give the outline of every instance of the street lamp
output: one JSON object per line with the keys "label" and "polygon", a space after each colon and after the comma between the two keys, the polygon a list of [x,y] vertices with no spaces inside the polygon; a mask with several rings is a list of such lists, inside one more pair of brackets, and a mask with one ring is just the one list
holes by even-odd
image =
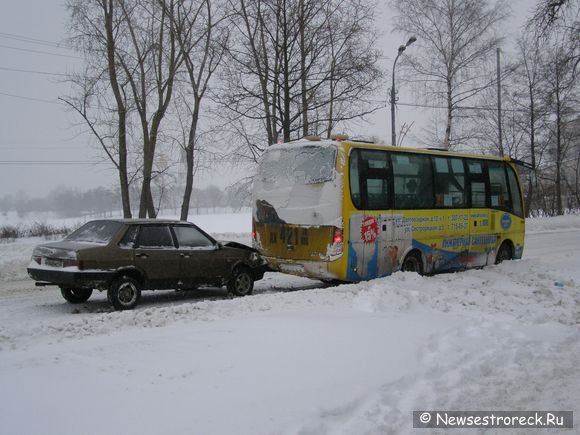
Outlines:
{"label": "street lamp", "polygon": [[398,60],[400,56],[405,50],[409,46],[417,40],[416,36],[411,36],[405,45],[401,45],[398,49],[398,53],[395,59],[393,64],[392,75],[392,86],[390,92],[391,114],[391,123],[392,141],[392,145],[396,147],[396,137],[395,114],[395,104],[397,100],[396,94],[395,83],[395,67]]}

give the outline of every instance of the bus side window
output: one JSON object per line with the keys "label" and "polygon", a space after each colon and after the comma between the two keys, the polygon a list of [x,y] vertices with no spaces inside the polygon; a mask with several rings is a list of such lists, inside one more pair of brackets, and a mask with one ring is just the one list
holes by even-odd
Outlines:
{"label": "bus side window", "polygon": [[470,206],[473,208],[484,208],[488,207],[487,202],[487,180],[485,168],[485,163],[482,161],[468,159],[467,164],[469,173],[470,199]]}
{"label": "bus side window", "polygon": [[461,208],[465,207],[465,172],[462,159],[455,158],[433,157],[435,173],[434,175],[435,185],[435,207],[446,207]]}
{"label": "bus side window", "polygon": [[433,207],[433,199],[432,172],[431,159],[429,155],[413,154],[393,153],[392,157],[395,195],[395,207],[398,209],[424,209]]}
{"label": "bus side window", "polygon": [[371,150],[360,150],[356,149],[351,152],[349,171],[350,173],[350,184],[351,196],[353,203],[357,209],[362,210],[366,209],[373,210],[385,210],[390,209],[389,180],[389,164],[388,155],[385,151]]}
{"label": "bus side window", "polygon": [[512,211],[512,206],[509,193],[505,168],[503,162],[492,162],[488,162],[488,167],[490,183],[490,187],[491,207],[493,208]]}
{"label": "bus side window", "polygon": [[350,186],[351,198],[354,204],[357,209],[362,209],[361,196],[359,166],[359,151],[354,149],[350,157],[349,174]]}
{"label": "bus side window", "polygon": [[513,208],[513,213],[518,216],[523,217],[524,215],[520,190],[516,175],[515,174],[513,168],[506,164],[507,175],[508,174],[509,187],[512,200]]}

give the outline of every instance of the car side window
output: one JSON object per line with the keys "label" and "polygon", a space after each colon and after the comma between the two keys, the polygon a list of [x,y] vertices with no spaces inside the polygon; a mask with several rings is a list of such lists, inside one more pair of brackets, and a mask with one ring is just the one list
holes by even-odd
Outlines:
{"label": "car side window", "polygon": [[197,229],[195,227],[185,226],[175,226],[174,230],[177,240],[179,248],[187,248],[206,247],[213,246],[213,242]]}
{"label": "car side window", "polygon": [[135,245],[137,237],[138,231],[138,226],[133,225],[129,228],[123,237],[119,245],[121,248],[133,248]]}
{"label": "car side window", "polygon": [[138,246],[144,248],[162,248],[175,247],[169,226],[163,225],[145,225],[141,227],[138,242]]}

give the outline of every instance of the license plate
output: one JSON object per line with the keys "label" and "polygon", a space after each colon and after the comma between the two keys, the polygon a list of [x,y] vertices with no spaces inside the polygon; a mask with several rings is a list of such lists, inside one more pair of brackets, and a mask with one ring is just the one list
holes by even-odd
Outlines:
{"label": "license plate", "polygon": [[304,266],[299,264],[280,264],[279,268],[281,272],[292,273],[303,273],[304,271]]}
{"label": "license plate", "polygon": [[54,259],[46,258],[44,262],[44,263],[46,266],[55,267],[59,267],[59,268],[63,267],[63,261],[58,259]]}

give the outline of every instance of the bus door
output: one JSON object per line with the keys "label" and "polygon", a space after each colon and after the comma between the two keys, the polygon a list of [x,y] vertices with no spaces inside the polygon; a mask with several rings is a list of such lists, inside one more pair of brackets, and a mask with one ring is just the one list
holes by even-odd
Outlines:
{"label": "bus door", "polygon": [[490,246],[495,246],[496,237],[493,233],[491,226],[489,203],[488,199],[490,195],[487,168],[485,161],[467,159],[467,163],[469,176],[469,190],[470,199],[469,220],[469,233],[470,239],[469,254],[467,259],[465,259],[467,267],[474,267],[486,265],[491,251]]}
{"label": "bus door", "polygon": [[463,159],[455,157],[433,156],[434,170],[434,185],[435,207],[432,214],[440,218],[439,223],[444,222],[441,231],[434,233],[437,237],[432,240],[433,249],[426,259],[426,270],[432,272],[449,269],[463,268],[465,261],[469,261],[470,236],[469,217],[466,170]]}
{"label": "bus door", "polygon": [[351,199],[355,209],[349,216],[348,229],[348,263],[347,278],[354,281],[371,279],[390,274],[393,270],[389,255],[389,242],[393,239],[395,225],[391,208],[392,187],[388,154],[379,150],[371,150],[353,149],[350,157],[349,172]]}

